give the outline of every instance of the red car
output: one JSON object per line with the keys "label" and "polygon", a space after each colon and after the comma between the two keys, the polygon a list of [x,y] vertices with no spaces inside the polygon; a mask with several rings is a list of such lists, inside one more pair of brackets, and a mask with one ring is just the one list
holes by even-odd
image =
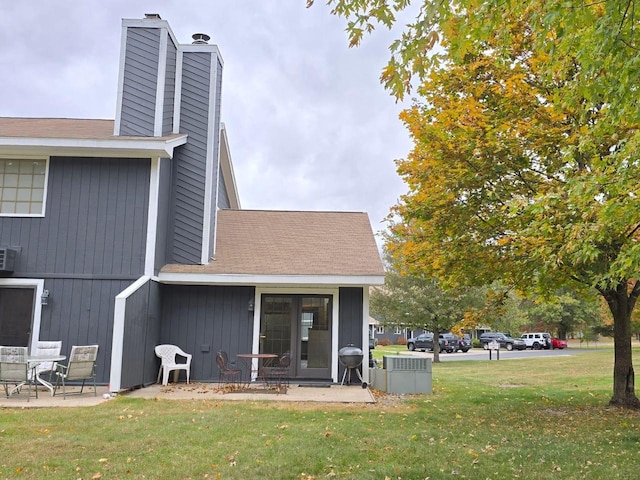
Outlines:
{"label": "red car", "polygon": [[553,349],[557,348],[559,349],[563,349],[568,347],[567,341],[556,338],[552,338],[551,341],[551,348]]}

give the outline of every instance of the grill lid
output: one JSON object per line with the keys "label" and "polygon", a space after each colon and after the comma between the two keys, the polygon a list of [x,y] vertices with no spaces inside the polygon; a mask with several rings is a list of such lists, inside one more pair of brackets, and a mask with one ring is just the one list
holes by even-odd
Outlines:
{"label": "grill lid", "polygon": [[362,363],[363,357],[363,352],[360,348],[356,347],[352,344],[350,344],[345,347],[341,348],[338,353],[339,360],[342,365],[348,368],[354,368],[358,367]]}

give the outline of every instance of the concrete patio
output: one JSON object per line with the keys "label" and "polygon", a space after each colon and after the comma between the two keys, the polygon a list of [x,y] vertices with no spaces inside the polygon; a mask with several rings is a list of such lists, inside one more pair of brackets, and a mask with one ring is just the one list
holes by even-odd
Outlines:
{"label": "concrete patio", "polygon": [[[119,395],[135,398],[174,400],[208,400],[253,401],[344,403],[375,403],[376,399],[368,388],[363,389],[360,385],[319,385],[315,384],[303,385],[292,383],[284,393],[255,387],[237,390],[222,388],[218,383],[171,383],[166,386],[155,384],[147,387],[120,393]],[[111,400],[106,386],[99,386],[95,397],[92,387],[85,387],[84,393],[68,395],[65,400],[61,392],[53,396],[46,390],[39,388],[37,400],[33,393],[27,402],[27,389],[23,388],[21,393],[6,397],[0,388],[0,408],[29,408],[94,406]],[[72,388],[67,391],[77,392],[80,388]]]}

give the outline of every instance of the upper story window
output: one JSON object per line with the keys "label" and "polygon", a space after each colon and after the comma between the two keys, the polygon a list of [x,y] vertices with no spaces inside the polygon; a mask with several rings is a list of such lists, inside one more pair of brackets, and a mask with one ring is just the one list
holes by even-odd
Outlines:
{"label": "upper story window", "polygon": [[44,212],[44,204],[47,168],[47,161],[43,159],[22,159],[0,158],[0,215],[7,216],[41,216]]}

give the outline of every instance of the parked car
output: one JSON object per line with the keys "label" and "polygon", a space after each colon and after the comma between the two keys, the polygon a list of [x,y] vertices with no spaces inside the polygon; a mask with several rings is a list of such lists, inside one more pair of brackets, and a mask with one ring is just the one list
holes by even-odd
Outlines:
{"label": "parked car", "polygon": [[453,351],[461,351],[464,353],[468,352],[472,347],[472,343],[471,338],[468,334],[464,334],[462,338],[452,334],[455,350]]}
{"label": "parked car", "polygon": [[543,349],[548,349],[552,348],[551,335],[545,332],[535,332],[531,333],[526,333],[521,335],[521,338],[525,341],[526,347],[536,350]]}
{"label": "parked car", "polygon": [[519,350],[524,350],[526,347],[525,341],[520,338],[514,338],[504,333],[500,332],[484,332],[480,337],[480,344],[485,350],[489,350],[489,343],[495,340],[500,344],[500,348],[504,348],[510,351],[514,349]]}
{"label": "parked car", "polygon": [[[407,349],[411,351],[417,350],[426,351],[433,351],[433,333],[424,333],[407,340]],[[457,350],[452,342],[452,338],[447,337],[452,334],[440,334],[439,339],[440,351],[443,352],[452,353]]]}
{"label": "parked car", "polygon": [[568,347],[568,344],[566,340],[562,340],[557,338],[552,338],[551,341],[551,348],[553,349],[557,348],[559,349],[563,349]]}

